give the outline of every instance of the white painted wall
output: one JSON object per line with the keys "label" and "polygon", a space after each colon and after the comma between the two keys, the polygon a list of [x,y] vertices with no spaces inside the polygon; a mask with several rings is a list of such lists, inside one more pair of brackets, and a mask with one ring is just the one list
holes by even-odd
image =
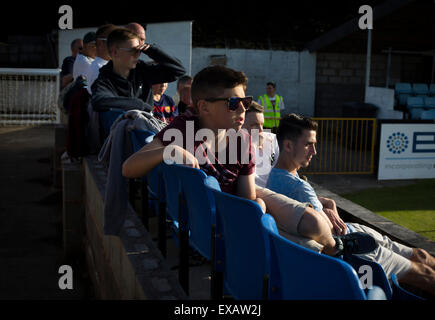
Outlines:
{"label": "white painted wall", "polygon": [[[157,23],[149,24],[147,25],[146,38],[146,43],[156,44],[166,52],[180,60],[185,68],[187,73],[191,74],[192,40],[192,21],[183,21],[181,22]],[[59,68],[60,68],[65,57],[71,55],[70,45],[73,40],[77,38],[83,38],[86,33],[92,31],[96,32],[98,27],[93,27],[91,28],[79,28],[71,30],[59,30],[59,47],[58,51],[59,63]],[[174,82],[169,84],[166,94],[173,96],[176,91],[176,82]],[[146,55],[142,54],[140,58],[146,61],[150,59]]]}
{"label": "white painted wall", "polygon": [[394,89],[385,88],[381,87],[370,87],[372,86],[366,88],[365,95],[365,102],[370,103],[378,107],[377,118],[380,119],[403,119],[403,112],[394,110],[394,105],[395,101],[394,96]]}
{"label": "white painted wall", "polygon": [[287,113],[293,112],[309,116],[314,116],[315,90],[316,62],[316,55],[307,52],[285,51],[254,50],[242,49],[223,49],[201,48],[197,47],[192,49],[192,75],[194,75],[202,69],[210,65],[210,56],[215,55],[226,55],[227,61],[225,66],[245,72],[248,78],[248,84],[247,95],[253,95],[256,101],[260,95],[265,94],[266,84],[269,81],[275,81],[277,85],[277,93],[283,96]]}

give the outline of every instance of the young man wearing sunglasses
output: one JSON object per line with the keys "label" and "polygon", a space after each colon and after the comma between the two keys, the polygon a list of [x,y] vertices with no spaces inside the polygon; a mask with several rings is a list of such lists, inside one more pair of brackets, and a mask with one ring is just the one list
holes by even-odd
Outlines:
{"label": "young man wearing sunglasses", "polygon": [[[156,135],[153,141],[131,156],[124,162],[122,171],[125,178],[136,178],[144,176],[163,161],[176,158],[179,163],[203,170],[206,174],[216,177],[221,187],[222,191],[255,201],[260,204],[264,211],[270,212],[276,219],[278,225],[288,233],[302,236],[316,241],[315,248],[329,254],[336,254],[335,241],[327,224],[323,217],[309,206],[255,185],[255,152],[251,144],[251,138],[247,131],[241,129],[245,119],[245,112],[251,104],[253,97],[245,97],[245,91],[247,79],[243,72],[239,72],[222,66],[212,66],[204,69],[195,76],[191,89],[193,107],[177,117],[166,127]],[[236,149],[231,149],[228,141],[230,132],[236,132],[239,139]]]}
{"label": "young man wearing sunglasses", "polygon": [[[92,85],[92,96],[91,100],[92,106],[95,111],[106,111],[110,108],[129,110],[133,109],[151,111],[153,106],[142,99],[148,97],[151,93],[151,85],[158,83],[171,82],[175,81],[180,77],[185,74],[185,70],[180,61],[170,56],[154,45],[144,44],[140,45],[140,40],[137,34],[126,28],[117,28],[111,32],[107,38],[107,46],[111,61],[101,68],[98,77]],[[142,51],[156,62],[152,64],[139,60],[139,56]]]}

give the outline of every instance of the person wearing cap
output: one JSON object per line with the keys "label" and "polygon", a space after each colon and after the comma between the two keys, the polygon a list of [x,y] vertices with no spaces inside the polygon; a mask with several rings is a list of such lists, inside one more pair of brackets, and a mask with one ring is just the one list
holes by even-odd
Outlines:
{"label": "person wearing cap", "polygon": [[74,63],[73,70],[73,75],[74,81],[81,75],[85,77],[88,73],[89,68],[91,64],[94,60],[96,56],[96,32],[88,32],[83,39],[83,47],[82,52],[78,54]]}
{"label": "person wearing cap", "polygon": [[258,98],[258,103],[264,107],[264,128],[277,128],[279,124],[279,120],[281,116],[280,113],[281,110],[284,110],[284,102],[283,97],[276,94],[276,83],[271,81],[267,83],[266,90],[266,94]]}

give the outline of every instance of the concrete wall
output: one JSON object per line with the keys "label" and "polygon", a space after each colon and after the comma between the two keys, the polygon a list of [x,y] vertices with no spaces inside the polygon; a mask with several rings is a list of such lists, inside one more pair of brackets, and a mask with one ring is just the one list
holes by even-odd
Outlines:
{"label": "concrete wall", "polygon": [[[366,54],[353,54],[317,52],[316,80],[316,91],[315,104],[316,116],[341,116],[341,108],[344,102],[363,102],[365,99],[365,92],[364,88],[365,82]],[[392,55],[390,70],[389,88],[393,88],[396,82],[424,82],[424,70],[427,62],[422,56],[400,55]],[[386,83],[387,61],[387,54],[374,54],[371,59],[370,86],[379,87],[385,87]]]}
{"label": "concrete wall", "polygon": [[[162,300],[186,299],[186,295],[180,286],[177,278],[170,271],[165,261],[135,212],[129,207],[125,224],[119,236],[107,236],[103,234],[104,212],[104,197],[107,174],[103,166],[99,164],[95,157],[88,157],[83,160],[83,181],[71,180],[65,183],[83,183],[85,196],[84,200],[85,252],[89,270],[96,292],[97,299],[143,299]],[[70,186],[71,190],[79,187]],[[76,210],[76,214],[80,214],[80,210]]]}
{"label": "concrete wall", "polygon": [[[283,96],[287,113],[294,112],[312,116],[314,113],[314,105],[316,66],[316,55],[307,52],[287,51],[279,51],[236,49],[193,48],[192,53],[192,75],[211,64],[214,60],[227,66],[234,69],[243,71],[248,77],[248,95],[253,95],[256,100],[259,96],[265,93],[266,83],[271,80],[277,82],[277,93]],[[221,56],[220,60],[212,56]]]}

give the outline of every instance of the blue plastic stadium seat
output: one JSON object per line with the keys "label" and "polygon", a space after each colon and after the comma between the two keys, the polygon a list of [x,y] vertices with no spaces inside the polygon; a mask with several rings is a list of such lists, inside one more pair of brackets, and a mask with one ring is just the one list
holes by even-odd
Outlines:
{"label": "blue plastic stadium seat", "polygon": [[429,87],[429,95],[431,96],[435,96],[435,83],[431,83]]}
{"label": "blue plastic stadium seat", "polygon": [[433,97],[425,96],[424,99],[424,104],[426,108],[435,108],[435,97]]}
{"label": "blue plastic stadium seat", "polygon": [[400,83],[400,82],[395,84],[395,95],[399,105],[402,106],[406,106],[407,99],[412,93],[412,88],[410,83]]}
{"label": "blue plastic stadium seat", "polygon": [[122,116],[125,112],[124,110],[112,108],[113,109],[111,109],[107,111],[103,111],[99,112],[99,117],[100,125],[103,130],[103,132],[106,138],[109,135],[110,131],[112,125],[118,117]]}
{"label": "blue plastic stadium seat", "polygon": [[407,109],[411,115],[411,119],[420,119],[421,114],[424,110],[425,105],[423,97],[413,97],[411,96],[407,98],[407,104],[406,102]]}
{"label": "blue plastic stadium seat", "polygon": [[[266,298],[268,290],[269,258],[269,251],[268,238],[261,224],[262,210],[258,203],[210,188],[214,195],[216,206],[216,220],[222,224],[222,231],[224,246],[224,250],[216,249],[216,260],[222,260],[224,268],[224,277],[225,287],[229,293],[236,299],[254,300]],[[221,252],[224,256],[219,256]]]}
{"label": "blue plastic stadium seat", "polygon": [[270,287],[271,299],[322,300],[365,300],[369,299],[376,300],[386,300],[387,298],[383,290],[379,287],[375,285],[365,293],[361,287],[357,274],[353,268],[347,263],[340,259],[331,257],[305,248],[288,240],[279,234],[276,225],[275,220],[268,213],[262,216],[262,222],[263,228],[267,233],[270,240]]}
{"label": "blue plastic stadium seat", "polygon": [[425,110],[421,112],[420,117],[421,120],[435,120],[435,109],[431,109],[429,110]]}
{"label": "blue plastic stadium seat", "polygon": [[[211,299],[218,298],[222,295],[223,284],[221,275],[217,276],[217,272],[223,271],[215,263],[213,246],[215,248],[216,212],[213,194],[208,187],[213,186],[214,189],[220,190],[219,185],[215,178],[209,177],[201,170],[181,165],[174,164],[170,166],[172,172],[180,182],[181,186],[181,202],[182,216],[186,224],[189,231],[188,242],[190,246],[200,253],[203,257],[210,261],[211,273]],[[179,249],[186,247],[187,243],[181,243]]]}
{"label": "blue plastic stadium seat", "polygon": [[417,96],[425,96],[429,94],[429,92],[428,85],[424,83],[414,83],[412,86],[412,93]]}
{"label": "blue plastic stadium seat", "polygon": [[401,94],[412,94],[412,88],[410,83],[403,83],[399,82],[395,84],[395,93],[396,95]]}

